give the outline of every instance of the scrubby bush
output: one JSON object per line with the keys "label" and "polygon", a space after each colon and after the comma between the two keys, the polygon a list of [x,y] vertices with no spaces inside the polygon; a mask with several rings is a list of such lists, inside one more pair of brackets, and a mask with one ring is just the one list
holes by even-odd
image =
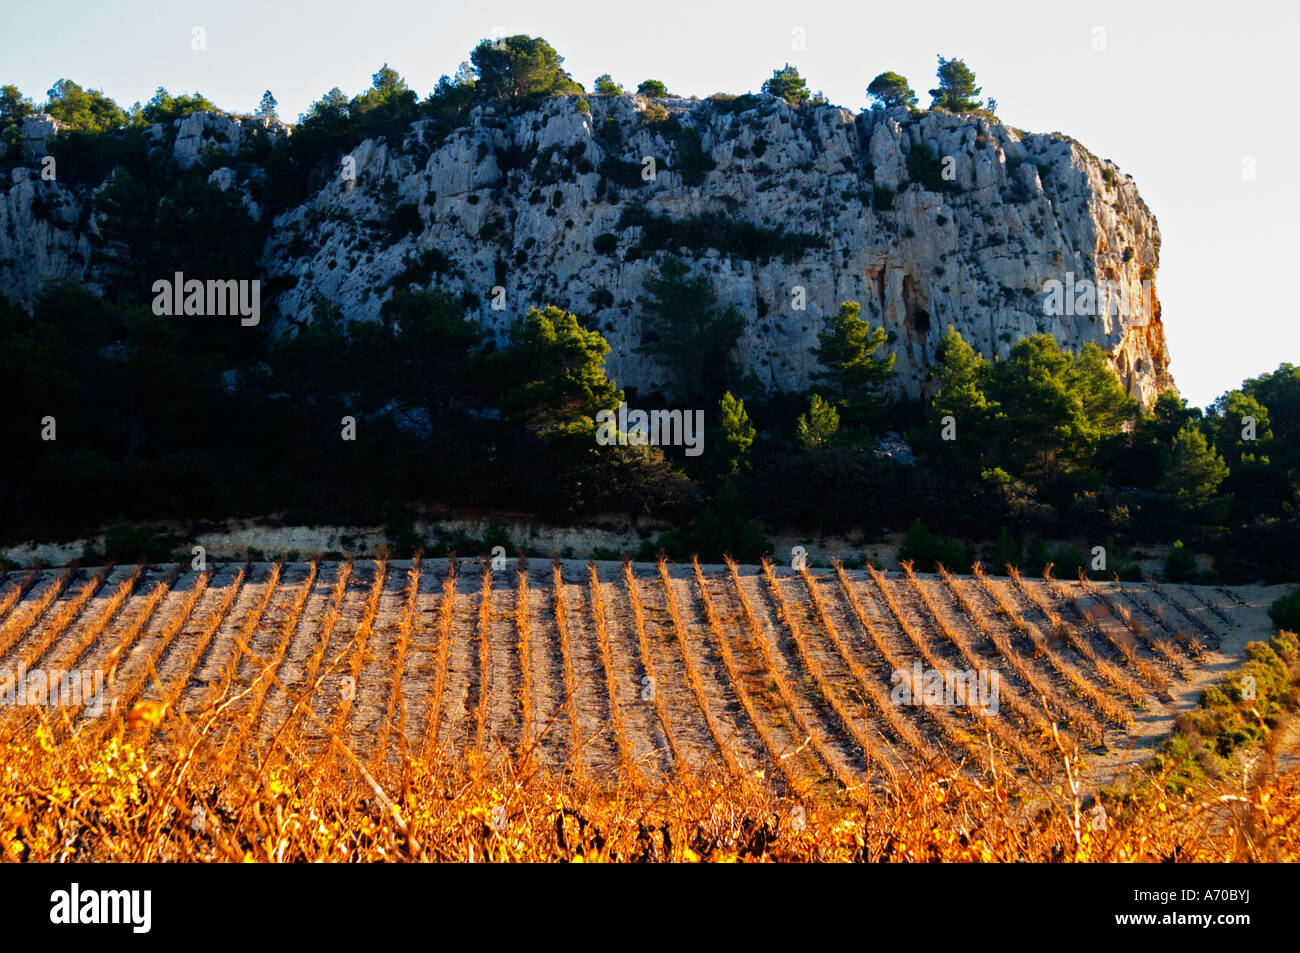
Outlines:
{"label": "scrubby bush", "polygon": [[1278,629],[1296,633],[1300,633],[1300,586],[1273,602],[1269,610],[1269,617]]}
{"label": "scrubby bush", "polygon": [[1195,576],[1197,568],[1195,558],[1182,541],[1178,540],[1174,544],[1166,560],[1164,571],[1164,577],[1167,582],[1186,582]]}
{"label": "scrubby bush", "polygon": [[973,555],[969,549],[955,540],[936,538],[922,521],[914,520],[910,525],[904,542],[899,551],[899,560],[912,562],[917,571],[934,572],[940,564],[946,569],[960,572],[967,571],[973,563]]}

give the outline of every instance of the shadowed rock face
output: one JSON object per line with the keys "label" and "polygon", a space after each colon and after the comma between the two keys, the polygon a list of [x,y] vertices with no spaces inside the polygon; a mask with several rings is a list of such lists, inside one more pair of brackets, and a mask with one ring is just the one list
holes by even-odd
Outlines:
{"label": "shadowed rock face", "polygon": [[[711,277],[721,305],[734,305],[747,321],[739,346],[741,362],[772,390],[807,387],[818,333],[842,300],[860,301],[864,318],[887,327],[902,392],[928,395],[936,349],[950,324],[987,356],[1003,356],[1024,335],[1046,332],[1071,349],[1092,340],[1107,353],[1125,386],[1146,406],[1173,384],[1154,285],[1160,244],[1159,228],[1129,177],[1061,134],[1029,135],[984,117],[893,110],[856,114],[831,106],[792,107],[767,97],[742,110],[711,102],[592,96],[588,113],[570,96],[516,114],[480,106],[467,126],[439,140],[429,123],[414,122],[401,142],[367,139],[313,197],[275,218],[261,258],[262,280],[281,275],[276,330],[307,319],[318,296],[336,303],[347,320],[375,319],[396,278],[461,294],[469,314],[500,335],[532,305],[559,304],[602,332],[610,344],[609,371],[623,387],[656,390],[669,376],[635,348],[640,339],[642,282],[663,250],[674,250]],[[38,185],[19,171],[0,211],[0,279],[27,301],[47,276],[96,278],[87,271],[73,207],[53,221],[34,217],[30,193]],[[154,138],[186,165],[212,138],[233,154],[244,132],[238,121],[188,117]],[[1049,281],[1110,283],[1128,310],[1102,307],[1091,313],[1044,314]],[[261,170],[241,168],[215,178],[220,187],[243,190]],[[496,286],[505,288],[503,309],[491,307]]]}

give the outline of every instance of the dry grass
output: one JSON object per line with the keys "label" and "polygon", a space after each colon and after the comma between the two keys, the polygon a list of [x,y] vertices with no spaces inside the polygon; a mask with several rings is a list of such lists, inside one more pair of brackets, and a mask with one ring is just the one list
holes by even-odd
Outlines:
{"label": "dry grass", "polygon": [[[956,628],[950,624],[934,599],[917,578],[910,563],[904,563],[902,567],[907,577],[909,588],[920,600],[946,640],[955,646],[965,662],[973,669],[980,669],[989,664],[976,650],[971,642]],[[1034,741],[1045,741],[1050,735],[1050,728],[1044,719],[1040,708],[1016,689],[1010,678],[1000,685],[1001,700],[1035,732]]]}
{"label": "dry grass", "polygon": [[981,591],[994,603],[999,613],[1004,615],[1034,646],[1036,655],[1044,657],[1055,671],[1065,678],[1077,694],[1086,699],[1112,723],[1121,727],[1129,727],[1134,719],[1129,710],[1103,691],[1074,664],[1052,648],[1039,629],[1024,618],[1023,613],[1004,596],[1000,588],[983,573],[977,562],[972,569]]}
{"label": "dry grass", "polygon": [[0,597],[0,623],[4,620],[9,611],[26,593],[36,578],[35,570],[29,570],[24,576],[10,585]]}
{"label": "dry grass", "polygon": [[[956,745],[964,749],[973,760],[981,765],[988,774],[993,775],[996,771],[993,756],[982,746],[979,738],[963,727],[961,722],[943,706],[925,706],[925,711],[933,720],[943,735]],[[879,595],[902,632],[931,668],[938,669],[943,668],[928,650],[924,635],[917,630],[895,598],[883,574],[869,566],[868,571],[875,585],[874,592]],[[892,668],[910,683],[912,679],[912,667],[895,654],[891,652],[888,656]],[[912,692],[919,694],[922,690],[920,685],[912,685]],[[886,643],[882,637],[880,644],[883,652]]]}
{"label": "dry grass", "polygon": [[620,771],[630,778],[641,774],[641,767],[636,763],[629,740],[629,734],[622,712],[607,622],[605,605],[595,562],[588,562],[589,595],[588,602],[595,631],[605,682],[605,689],[618,752]]}
{"label": "dry grass", "polygon": [[[1035,745],[1036,739],[1023,737],[1013,724],[1000,719],[985,717],[982,725],[1007,749],[1014,752],[1021,762],[1029,766],[1040,775],[1045,776],[1052,770],[1051,764]],[[907,579],[908,591],[922,603],[929,617],[945,640],[956,648],[964,663],[973,671],[986,670],[986,665],[946,622],[931,598],[919,584],[910,563],[904,563],[903,568]],[[999,687],[1000,705],[1003,701],[1028,724],[1036,729],[1042,724],[1042,719],[1017,692],[1004,689],[1000,682]],[[931,650],[927,640],[915,640],[915,630],[908,627],[908,634],[913,637],[915,646],[930,667],[941,670],[946,667]]]}
{"label": "dry grass", "polygon": [[[1052,577],[1049,565],[1044,571],[1044,579],[1049,589],[1059,600],[1070,605],[1083,621],[1085,628],[1092,632],[1101,634],[1122,657],[1158,695],[1168,694],[1169,680],[1167,676],[1138,655],[1134,638],[1127,630],[1117,633],[1109,627],[1101,627],[1092,609],[1080,609],[1074,595],[1066,590],[1063,584]],[[1109,616],[1109,611],[1099,602],[1100,609]]]}
{"label": "dry grass", "polygon": [[319,564],[314,560],[310,565],[307,577],[304,581],[288,612],[278,625],[279,633],[270,658],[264,661],[254,655],[251,659],[253,664],[262,666],[261,675],[254,680],[251,686],[251,695],[243,717],[239,720],[237,729],[229,735],[220,757],[227,759],[238,756],[250,734],[258,724],[268,692],[272,685],[270,677],[278,671],[284,659],[316,580]]}
{"label": "dry grass", "polygon": [[1061,616],[1029,587],[1025,583],[1020,573],[1013,566],[1009,571],[1016,593],[1047,619],[1050,626],[1049,638],[1068,645],[1086,659],[1103,677],[1106,681],[1125,695],[1134,703],[1140,706],[1147,704],[1147,694],[1140,684],[1098,653],[1092,646],[1090,641],[1072,627],[1065,624]]}
{"label": "dry grass", "polygon": [[136,720],[138,727],[97,742],[89,733],[74,733],[55,744],[58,713],[8,713],[5,720],[35,721],[25,741],[6,723],[0,762],[0,858],[11,861],[463,861],[1079,861],[1294,861],[1300,859],[1300,774],[1263,772],[1247,787],[1217,787],[1172,796],[1158,777],[1136,777],[1125,796],[1103,800],[1104,824],[1066,779],[1031,800],[1014,788],[990,787],[970,778],[920,770],[904,785],[865,790],[859,805],[783,797],[761,776],[690,775],[649,790],[612,787],[573,775],[549,775],[512,761],[486,773],[454,762],[408,760],[371,775],[334,735],[342,769],[319,778],[299,751],[287,750],[284,765],[265,772],[256,763],[227,774],[215,759],[212,725],[232,715],[229,707],[184,717],[174,713]]}
{"label": "dry grass", "polygon": [[[334,632],[340,619],[340,611],[354,567],[354,562],[350,559],[338,566],[334,586],[331,592],[331,602],[322,621],[321,630],[314,650],[308,661],[305,672],[304,684],[311,685],[317,684],[320,667],[333,639]],[[301,713],[294,709],[288,714],[279,727],[278,732],[288,732],[290,739],[295,741],[302,721]]]}
{"label": "dry grass", "polygon": [[1127,606],[1119,604],[1111,595],[1097,587],[1081,571],[1079,580],[1082,588],[1113,615],[1124,623],[1126,628],[1151,650],[1160,656],[1179,678],[1187,679],[1187,674],[1183,668],[1183,658],[1173,647],[1169,640],[1151,632],[1138,620]]}
{"label": "dry grass", "polygon": [[406,708],[401,688],[401,681],[416,619],[421,571],[421,558],[417,553],[408,572],[402,615],[399,624],[398,636],[393,664],[393,675],[389,688],[387,705],[381,726],[381,731],[372,756],[372,770],[378,770],[387,751],[395,711],[398,718],[398,738],[404,754],[406,745]]}
{"label": "dry grass", "polygon": [[[73,599],[60,603],[56,614],[46,623],[31,630],[33,637],[21,650],[21,667],[32,668],[45,653],[74,622],[112,571],[106,567],[84,584]],[[123,584],[128,593],[142,573],[138,567]],[[122,599],[111,598],[110,603],[114,609],[121,604]]]}

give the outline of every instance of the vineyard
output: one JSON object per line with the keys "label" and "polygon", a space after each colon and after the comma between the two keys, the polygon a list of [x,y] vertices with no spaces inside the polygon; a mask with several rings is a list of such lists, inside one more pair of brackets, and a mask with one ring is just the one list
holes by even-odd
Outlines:
{"label": "vineyard", "polygon": [[[402,837],[410,835],[396,799],[401,788],[410,806],[413,763],[517,780],[521,771],[605,791],[761,784],[764,799],[849,811],[934,778],[996,790],[1069,783],[1076,796],[1109,785],[1120,769],[1147,761],[1179,712],[1194,707],[1202,687],[1240,667],[1246,641],[1268,637],[1267,605],[1276,592],[1010,576],[931,574],[774,566],[515,561],[497,569],[477,559],[222,564],[200,573],[168,565],[16,571],[0,579],[0,682],[46,672],[51,705],[7,705],[0,712],[7,738],[28,750],[95,752],[119,743],[163,764],[167,750],[188,752],[183,770],[204,781],[213,816],[224,810],[222,786],[238,778],[245,791],[284,777],[305,788],[331,783],[372,791]],[[85,691],[69,698],[63,673],[78,674]],[[194,812],[188,795],[167,810]]]}

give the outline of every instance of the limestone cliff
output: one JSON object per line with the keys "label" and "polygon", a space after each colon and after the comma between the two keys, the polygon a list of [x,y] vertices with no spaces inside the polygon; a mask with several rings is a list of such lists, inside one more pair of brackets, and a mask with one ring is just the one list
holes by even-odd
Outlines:
{"label": "limestone cliff", "polygon": [[[807,387],[818,330],[842,300],[861,301],[864,317],[887,328],[902,390],[927,394],[937,345],[950,324],[987,356],[1002,355],[1023,335],[1047,331],[1071,349],[1091,340],[1107,351],[1121,380],[1145,406],[1172,384],[1157,295],[1140,293],[1144,279],[1153,289],[1161,240],[1156,223],[1129,176],[1061,134],[1026,134],[987,117],[892,110],[857,114],[824,104],[795,109],[769,97],[714,101],[558,97],[529,112],[477,107],[467,125],[440,139],[428,122],[412,123],[402,141],[366,140],[304,203],[279,214],[271,225],[258,276],[276,292],[275,330],[309,319],[318,297],[335,303],[348,320],[374,319],[396,282],[439,286],[461,296],[469,313],[501,334],[532,305],[553,303],[574,311],[608,338],[610,374],[625,388],[655,389],[666,374],[634,349],[642,332],[638,297],[659,252],[676,251],[711,277],[721,303],[734,305],[747,320],[739,346],[741,362],[771,389]],[[28,301],[47,277],[96,278],[86,243],[95,241],[94,217],[80,213],[89,196],[51,185],[40,215],[34,207],[38,173],[19,169],[0,207],[0,281],[11,294]],[[243,130],[238,119],[198,115],[158,129],[155,140],[188,168],[212,145],[234,156]],[[1045,314],[1046,287],[1070,280],[1114,283],[1129,304],[1128,313]],[[208,177],[220,187],[242,189],[259,171],[233,161]],[[247,199],[250,217],[262,211]]]}

